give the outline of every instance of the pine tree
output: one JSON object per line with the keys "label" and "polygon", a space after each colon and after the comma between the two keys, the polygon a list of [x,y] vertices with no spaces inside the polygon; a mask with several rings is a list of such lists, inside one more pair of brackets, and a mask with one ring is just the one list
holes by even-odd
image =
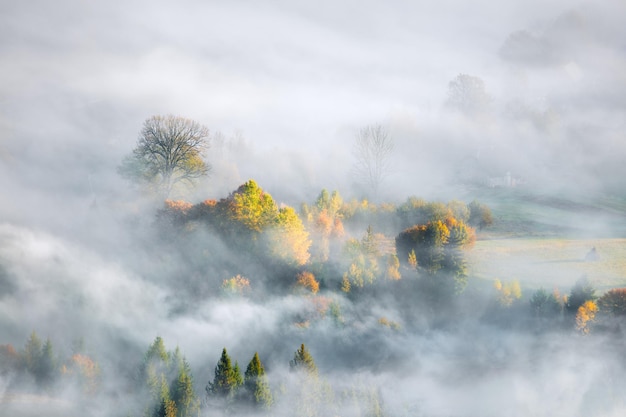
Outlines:
{"label": "pine tree", "polygon": [[157,406],[153,414],[156,417],[177,417],[177,409],[176,404],[170,397],[170,393],[169,388],[166,381],[165,375],[161,373],[160,384],[160,388],[159,397],[158,401]]}
{"label": "pine tree", "polygon": [[148,387],[153,396],[158,396],[161,388],[160,376],[169,374],[171,358],[165,347],[163,340],[160,336],[157,336],[154,342],[148,349],[144,355],[144,359],[139,372],[139,382],[142,384],[147,384]]}
{"label": "pine tree", "polygon": [[237,363],[234,368],[231,364],[231,360],[227,352],[226,348],[224,348],[220,359],[215,369],[215,374],[213,382],[209,382],[206,389],[208,395],[220,398],[233,398],[238,388],[242,383],[242,379]]}
{"label": "pine tree", "polygon": [[316,376],[318,371],[312,356],[306,348],[304,344],[301,344],[301,348],[296,351],[294,355],[294,359],[290,363],[290,368],[295,371],[306,371],[309,375]]}
{"label": "pine tree", "polygon": [[24,365],[27,371],[36,376],[38,370],[42,354],[42,345],[41,340],[38,336],[34,330],[30,336],[24,348],[22,356]]}
{"label": "pine tree", "polygon": [[56,371],[57,367],[56,362],[54,355],[52,344],[49,337],[44,344],[42,349],[42,353],[39,362],[36,373],[37,382],[43,386],[47,386],[51,385],[54,381]]}
{"label": "pine tree", "polygon": [[245,373],[244,386],[251,401],[256,406],[267,409],[271,407],[273,400],[265,372],[264,368],[257,353],[256,352],[248,365]]}
{"label": "pine tree", "polygon": [[181,357],[178,363],[178,378],[173,382],[170,390],[172,399],[177,407],[178,413],[178,417],[184,417],[191,416],[198,410],[199,405],[193,386],[193,379],[190,367],[185,358]]}

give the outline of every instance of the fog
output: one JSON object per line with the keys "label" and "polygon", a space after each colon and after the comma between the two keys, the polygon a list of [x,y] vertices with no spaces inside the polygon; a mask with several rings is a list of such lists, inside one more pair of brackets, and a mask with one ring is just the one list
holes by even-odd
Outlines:
{"label": "fog", "polygon": [[[626,2],[538,1],[470,2],[288,2],[116,1],[107,3],[35,0],[0,4],[0,341],[21,350],[32,331],[52,341],[59,358],[70,357],[78,339],[101,367],[101,391],[90,399],[71,386],[44,393],[12,372],[0,374],[0,403],[15,416],[39,415],[48,405],[55,414],[144,415],[145,399],[133,389],[139,364],[157,335],[170,351],[179,346],[190,364],[203,415],[216,415],[205,403],[205,389],[224,346],[243,369],[258,350],[276,397],[273,415],[292,415],[296,387],[288,362],[302,342],[309,348],[324,380],[335,392],[335,405],[316,415],[365,415],[375,397],[387,416],[618,416],[626,412],[622,334],[579,335],[574,329],[540,332],[523,316],[509,327],[491,316],[518,314],[495,311],[492,283],[479,280],[507,270],[502,280],[518,279],[529,288],[523,306],[538,287],[569,293],[581,269],[570,259],[537,258],[535,251],[510,260],[505,255],[469,273],[468,293],[443,314],[409,298],[410,284],[387,284],[355,298],[336,290],[349,263],[336,254],[327,267],[319,298],[304,296],[281,282],[283,270],[255,255],[248,256],[226,238],[192,223],[179,234],[162,228],[156,217],[163,202],[118,175],[120,161],[133,150],[144,121],[152,116],[173,114],[197,121],[210,129],[210,146],[205,155],[213,170],[192,189],[175,191],[169,198],[197,202],[223,199],[252,178],[281,205],[313,204],[322,189],[338,190],[344,198],[399,205],[411,196],[438,201],[483,199],[497,214],[495,229],[478,232],[478,240],[536,236],[498,228],[532,217],[541,237],[588,239],[606,252],[604,237],[625,238],[624,209],[616,202],[624,197],[626,141]],[[355,173],[354,147],[357,130],[376,123],[386,127],[395,144],[379,192],[373,194]],[[482,80],[484,89],[464,107],[455,102],[452,82],[462,73]],[[225,297],[218,284],[237,273],[250,278],[251,296]],[[601,277],[592,264],[583,271],[604,288],[621,285],[625,270],[619,265]],[[362,239],[368,224],[345,224],[350,237]],[[503,180],[520,184],[511,194],[492,192]],[[510,196],[528,196],[534,205],[516,207]],[[342,312],[334,317],[324,311],[331,304]],[[393,239],[401,230],[378,230]]]}

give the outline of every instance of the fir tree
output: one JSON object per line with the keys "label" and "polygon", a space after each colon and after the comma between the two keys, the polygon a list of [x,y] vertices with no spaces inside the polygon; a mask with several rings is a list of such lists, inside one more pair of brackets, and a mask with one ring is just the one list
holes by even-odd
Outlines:
{"label": "fir tree", "polygon": [[56,370],[57,368],[52,345],[50,339],[47,339],[43,346],[41,355],[35,377],[36,375],[37,382],[43,386],[50,386],[54,381]]}
{"label": "fir tree", "polygon": [[304,344],[301,344],[301,348],[297,350],[294,355],[294,359],[290,363],[290,368],[295,371],[306,371],[310,375],[317,375],[317,368],[314,361],[312,356],[306,348]]}
{"label": "fir tree", "polygon": [[42,344],[41,340],[38,336],[34,330],[30,336],[24,348],[22,356],[23,362],[26,369],[29,372],[33,375],[37,374],[42,354]]}
{"label": "fir tree", "polygon": [[273,400],[265,372],[264,368],[257,353],[256,352],[248,365],[245,373],[244,386],[251,401],[256,406],[267,409],[271,407]]}
{"label": "fir tree", "polygon": [[190,367],[185,358],[181,357],[178,363],[178,376],[172,384],[171,390],[171,397],[177,407],[178,417],[184,417],[191,416],[198,410],[199,406],[193,386],[193,379]]}
{"label": "fir tree", "polygon": [[238,388],[242,383],[242,378],[237,363],[234,368],[231,364],[231,360],[227,352],[226,348],[224,348],[220,359],[215,369],[215,374],[213,382],[209,382],[206,389],[208,395],[220,398],[233,398]]}
{"label": "fir tree", "polygon": [[165,375],[161,373],[160,384],[160,388],[159,397],[156,408],[153,414],[156,417],[177,417],[177,409],[176,404],[170,397],[170,393],[169,388],[166,381]]}

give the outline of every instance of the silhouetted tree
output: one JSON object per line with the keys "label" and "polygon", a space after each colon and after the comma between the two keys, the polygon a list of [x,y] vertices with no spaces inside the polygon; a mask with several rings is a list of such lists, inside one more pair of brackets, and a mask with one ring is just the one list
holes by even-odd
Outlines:
{"label": "silhouetted tree", "polygon": [[584,276],[580,279],[579,279],[571,290],[566,302],[565,306],[566,310],[571,314],[577,314],[579,307],[583,305],[585,302],[590,300],[593,301],[597,298],[595,294],[595,290],[588,280],[586,276]]}
{"label": "silhouetted tree", "polygon": [[465,74],[460,74],[448,84],[448,97],[446,102],[446,106],[462,113],[468,116],[477,116],[487,111],[492,100],[486,91],[484,81],[478,77]]}
{"label": "silhouetted tree", "polygon": [[196,122],[185,118],[170,115],[168,116],[153,116],[145,121],[136,146],[132,153],[124,159],[119,169],[120,174],[127,179],[155,188],[162,197],[166,198],[171,193],[174,186],[181,183],[193,184],[195,180],[208,174],[210,167],[202,158],[203,151],[208,147],[208,140],[209,130]]}

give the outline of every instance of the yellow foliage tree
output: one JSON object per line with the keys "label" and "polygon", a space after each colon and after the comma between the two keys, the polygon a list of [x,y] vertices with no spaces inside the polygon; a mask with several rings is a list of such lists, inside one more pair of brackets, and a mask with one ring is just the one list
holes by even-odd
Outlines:
{"label": "yellow foliage tree", "polygon": [[276,225],[272,229],[268,231],[268,238],[273,256],[293,265],[301,266],[307,263],[310,257],[309,249],[311,245],[311,241],[308,234],[301,221],[294,209],[290,207],[284,207],[279,210]]}
{"label": "yellow foliage tree", "polygon": [[387,262],[386,279],[396,281],[401,279],[401,275],[399,271],[399,267],[400,265],[398,257],[394,254],[390,254],[392,255],[388,255]]}
{"label": "yellow foliage tree", "polygon": [[514,301],[520,299],[522,294],[520,285],[518,281],[516,280],[507,283],[503,283],[497,278],[494,282],[494,287],[497,292],[498,296],[498,301],[502,306],[506,307],[510,307]]}
{"label": "yellow foliage tree", "polygon": [[591,300],[586,300],[579,308],[577,312],[576,319],[576,326],[577,330],[584,334],[588,334],[590,329],[589,328],[591,322],[595,321],[595,317],[597,312],[598,312],[598,308],[595,302]]}
{"label": "yellow foliage tree", "polygon": [[240,275],[237,275],[231,278],[223,280],[221,288],[224,294],[229,295],[244,295],[250,293],[250,283],[248,279]]}

